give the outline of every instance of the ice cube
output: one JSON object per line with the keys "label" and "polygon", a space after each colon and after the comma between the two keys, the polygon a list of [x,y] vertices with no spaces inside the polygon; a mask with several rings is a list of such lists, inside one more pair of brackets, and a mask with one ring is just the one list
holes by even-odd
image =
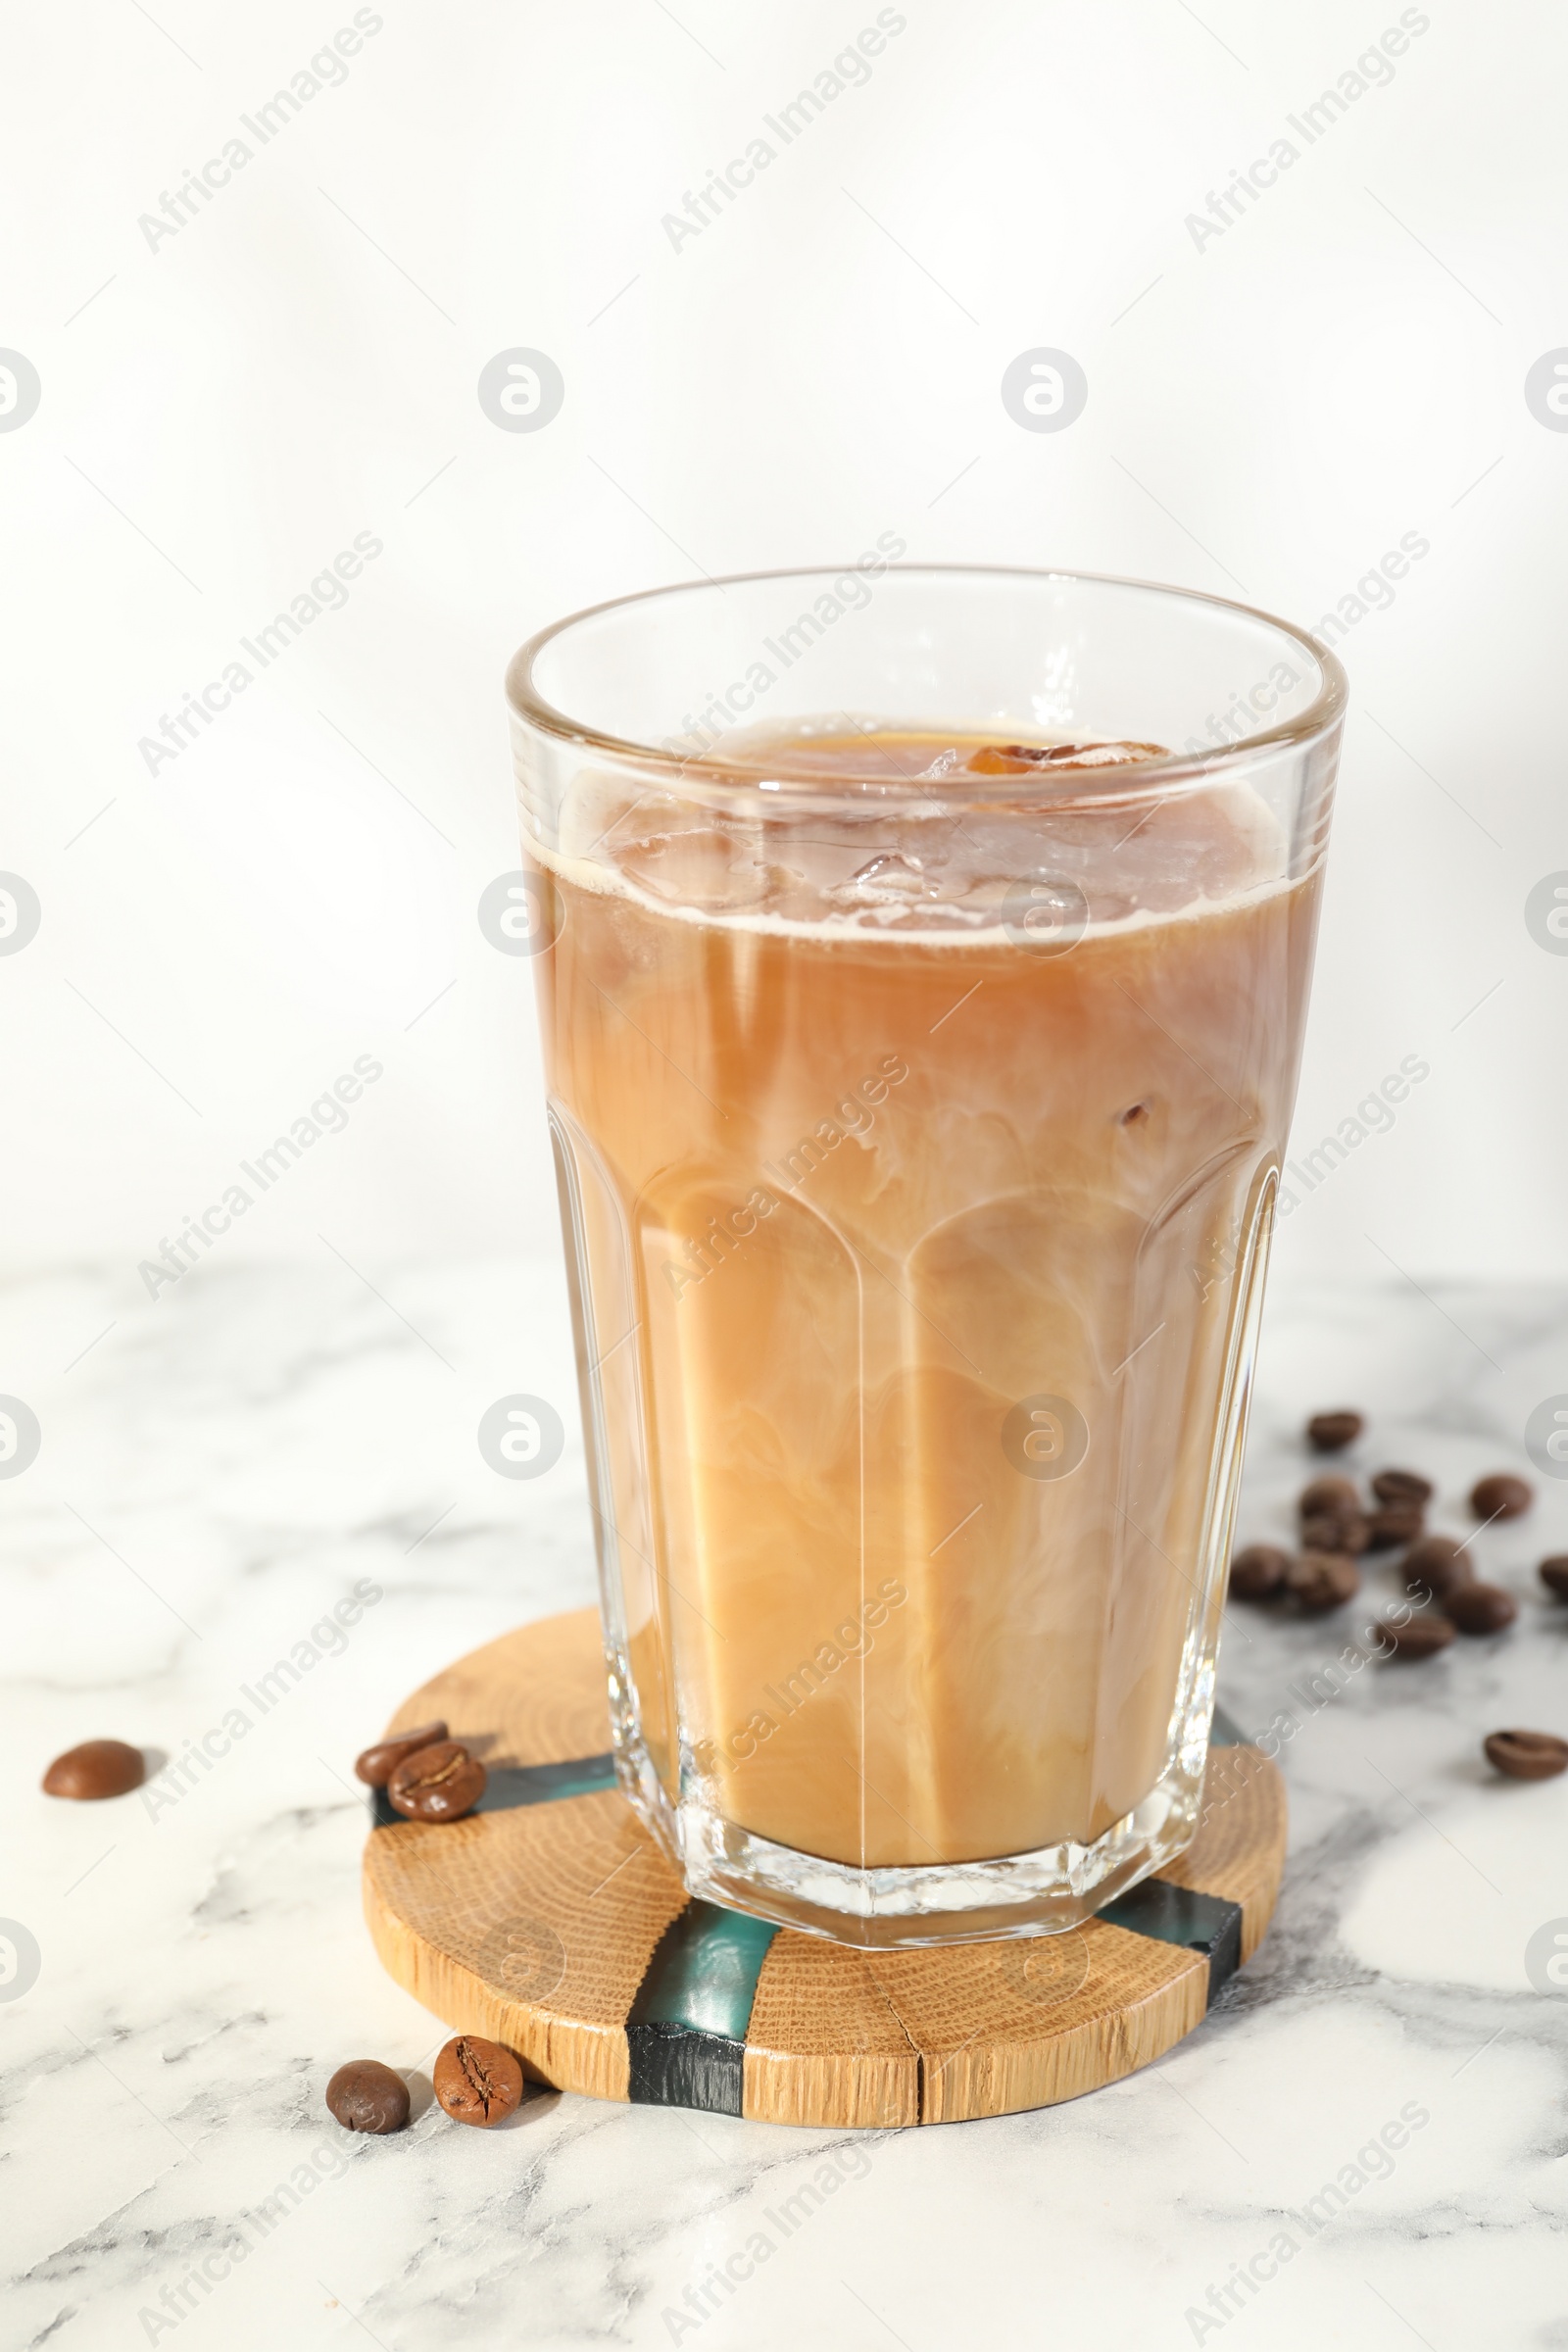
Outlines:
{"label": "ice cube", "polygon": [[907,906],[918,900],[935,895],[937,884],[926,875],[921,858],[893,853],[876,855],[847,879],[828,886],[823,895],[834,905],[844,909],[888,906]]}
{"label": "ice cube", "polygon": [[634,843],[615,845],[615,863],[630,881],[660,902],[709,911],[757,906],[768,896],[773,879],[756,839],[736,835],[720,825],[696,825],[673,831],[647,834]]}

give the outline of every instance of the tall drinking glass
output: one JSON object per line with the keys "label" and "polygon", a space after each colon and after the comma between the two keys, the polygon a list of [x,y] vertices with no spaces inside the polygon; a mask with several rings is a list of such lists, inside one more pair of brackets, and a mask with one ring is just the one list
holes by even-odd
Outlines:
{"label": "tall drinking glass", "polygon": [[599,1550],[611,1713],[624,1788],[697,1895],[854,1944],[891,1946],[1066,1929],[1181,1851],[1195,1832],[1212,1704],[1216,1645],[1275,1193],[1296,1085],[1345,692],[1339,663],[1300,630],[1233,603],[1133,582],[1065,573],[887,564],[878,555],[847,569],[721,580],[625,599],[564,620],[523,647],[508,674],[536,968]]}

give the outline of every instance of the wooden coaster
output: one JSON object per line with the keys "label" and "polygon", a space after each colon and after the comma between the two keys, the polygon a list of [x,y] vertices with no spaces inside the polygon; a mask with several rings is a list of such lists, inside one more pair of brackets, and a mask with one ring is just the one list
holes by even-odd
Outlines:
{"label": "wooden coaster", "polygon": [[832,1944],[693,1899],[618,1791],[606,1742],[605,1670],[596,1611],[583,1610],[523,1627],[458,1661],[408,1698],[388,1733],[439,1717],[485,1761],[491,1779],[479,1811],[454,1825],[428,1826],[400,1820],[378,1795],[364,1866],[365,1910],[378,1953],[389,1973],[449,2026],[509,2044],[545,2082],[606,2098],[686,2106],[800,2125],[878,2128],[967,2119],[1050,2105],[1124,2077],[1160,2056],[1200,2022],[1216,1989],[1261,1941],[1277,1897],[1287,1833],[1283,1780],[1273,1765],[1217,1718],[1199,1835],[1182,1859],[1067,1934],[908,1951],[869,1952]]}

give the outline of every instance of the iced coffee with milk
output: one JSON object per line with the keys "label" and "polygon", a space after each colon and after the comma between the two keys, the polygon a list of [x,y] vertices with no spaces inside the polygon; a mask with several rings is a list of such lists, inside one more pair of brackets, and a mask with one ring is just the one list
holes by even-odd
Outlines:
{"label": "iced coffee with milk", "polygon": [[1166,745],[1141,736],[901,725],[832,710],[726,732],[698,760],[652,771],[585,754],[525,844],[543,949],[534,961],[574,1299],[618,1750],[632,1794],[698,1892],[851,1941],[903,1942],[1065,1927],[1187,1842],[1202,1774],[1219,1600],[1273,1196],[1293,1100],[1321,873],[1267,794],[1221,763],[1183,783]]}

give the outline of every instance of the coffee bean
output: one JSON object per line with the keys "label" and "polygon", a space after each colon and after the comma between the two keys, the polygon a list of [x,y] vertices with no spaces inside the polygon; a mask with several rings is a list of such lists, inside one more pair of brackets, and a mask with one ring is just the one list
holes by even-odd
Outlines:
{"label": "coffee bean", "polygon": [[515,2110],[522,2098],[523,2079],[520,2064],[511,2051],[491,2040],[466,2034],[449,2041],[438,2054],[432,2074],[435,2096],[446,2113],[461,2122],[486,2129],[499,2123]]}
{"label": "coffee bean", "polygon": [[1477,1517],[1485,1521],[1515,1518],[1528,1510],[1533,1500],[1533,1489],[1525,1480],[1511,1474],[1497,1473],[1482,1478],[1473,1489],[1470,1497],[1471,1506]]}
{"label": "coffee bean", "polygon": [[1313,1479],[1303,1488],[1298,1499],[1298,1510],[1302,1519],[1324,1514],[1359,1514],[1361,1507],[1360,1494],[1353,1481],[1340,1474],[1329,1474]]}
{"label": "coffee bean", "polygon": [[1345,1554],[1307,1550],[1292,1563],[1286,1581],[1287,1591],[1300,1608],[1314,1614],[1334,1608],[1353,1597],[1360,1588],[1360,1575],[1354,1559]]}
{"label": "coffee bean", "polygon": [[1429,1658],[1449,1645],[1454,1639],[1455,1627],[1446,1617],[1435,1614],[1416,1614],[1401,1625],[1386,1622],[1380,1624],[1378,1630],[1388,1645],[1385,1654],[1400,1661],[1415,1661]]}
{"label": "coffee bean", "polygon": [[1474,1636],[1488,1635],[1501,1630],[1516,1619],[1518,1612],[1516,1600],[1507,1592],[1488,1584],[1473,1582],[1453,1588],[1446,1598],[1446,1609],[1461,1633]]}
{"label": "coffee bean", "polygon": [[1269,1597],[1280,1590],[1291,1564],[1291,1555],[1279,1547],[1257,1544],[1245,1548],[1234,1556],[1230,1570],[1229,1589],[1231,1596],[1246,1600],[1257,1600]]}
{"label": "coffee bean", "polygon": [[336,2121],[349,2131],[379,2134],[397,2132],[407,2124],[410,2112],[410,2094],[404,2080],[388,2066],[371,2059],[348,2062],[335,2072],[326,2087],[325,2102]]}
{"label": "coffee bean", "polygon": [[1441,1599],[1460,1586],[1475,1581],[1468,1554],[1456,1539],[1435,1534],[1427,1537],[1412,1547],[1400,1565],[1407,1592],[1417,1597],[1428,1592]]}
{"label": "coffee bean", "polygon": [[1551,1734],[1509,1729],[1492,1734],[1482,1742],[1487,1759],[1500,1772],[1517,1780],[1539,1780],[1557,1776],[1568,1769],[1568,1741]]}
{"label": "coffee bean", "polygon": [[1307,1440],[1312,1448],[1320,1452],[1335,1452],[1343,1449],[1359,1436],[1364,1426],[1363,1416],[1352,1410],[1339,1410],[1314,1415],[1306,1425]]}
{"label": "coffee bean", "polygon": [[1358,1554],[1367,1548],[1370,1539],[1369,1522],[1357,1511],[1304,1513],[1301,1522],[1301,1542],[1304,1549],[1328,1552]]}
{"label": "coffee bean", "polygon": [[1372,1491],[1380,1501],[1389,1504],[1410,1503],[1423,1504],[1430,1499],[1434,1492],[1433,1483],[1418,1474],[1400,1469],[1388,1469],[1375,1474],[1371,1481]]}
{"label": "coffee bean", "polygon": [[391,1772],[386,1792],[393,1807],[408,1818],[425,1822],[452,1822],[471,1810],[486,1788],[486,1770],[460,1742],[445,1740],[427,1746],[404,1758]]}
{"label": "coffee bean", "polygon": [[1424,1509],[1418,1501],[1400,1501],[1387,1504],[1369,1514],[1366,1522],[1368,1550],[1380,1551],[1409,1544],[1421,1539],[1424,1527]]}
{"label": "coffee bean", "polygon": [[145,1777],[144,1759],[138,1749],[116,1739],[89,1740],[58,1756],[48,1768],[40,1784],[45,1792],[55,1796],[79,1800],[96,1800],[119,1796],[141,1785]]}
{"label": "coffee bean", "polygon": [[1568,1554],[1548,1556],[1540,1563],[1539,1572],[1542,1581],[1556,1597],[1568,1600]]}
{"label": "coffee bean", "polygon": [[405,1756],[416,1756],[421,1747],[432,1747],[448,1735],[445,1723],[425,1723],[416,1732],[398,1732],[389,1740],[382,1740],[354,1758],[355,1777],[370,1788],[384,1788]]}

